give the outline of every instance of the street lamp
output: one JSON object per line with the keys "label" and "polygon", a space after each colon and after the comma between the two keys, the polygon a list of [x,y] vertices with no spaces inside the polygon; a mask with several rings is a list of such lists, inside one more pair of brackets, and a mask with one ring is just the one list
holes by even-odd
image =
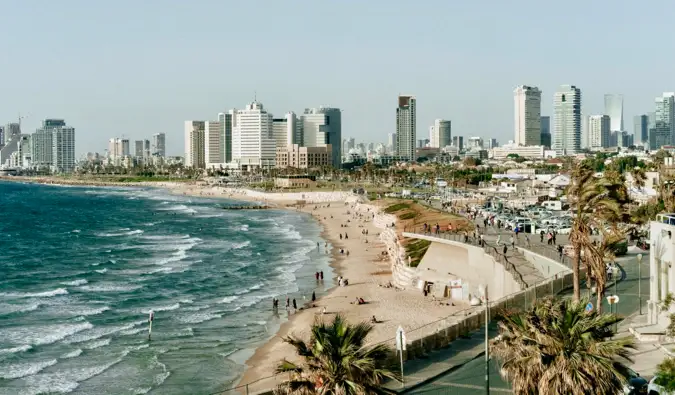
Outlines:
{"label": "street lamp", "polygon": [[641,283],[641,270],[642,254],[638,254],[637,256],[638,272],[638,290],[639,310],[639,315],[642,315],[642,304]]}

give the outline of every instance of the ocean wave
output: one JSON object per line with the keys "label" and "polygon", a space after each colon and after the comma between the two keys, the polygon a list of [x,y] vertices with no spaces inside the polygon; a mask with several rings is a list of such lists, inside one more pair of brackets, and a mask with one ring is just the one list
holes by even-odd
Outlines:
{"label": "ocean wave", "polygon": [[129,236],[136,235],[144,233],[144,231],[139,229],[133,230],[131,230],[127,228],[123,229],[120,229],[119,231],[111,233],[97,233],[96,236],[101,237],[116,237]]}
{"label": "ocean wave", "polygon": [[0,349],[0,355],[13,354],[27,351],[33,348],[32,347],[31,345],[22,345],[17,347],[6,349]]}
{"label": "ocean wave", "polygon": [[143,314],[149,314],[151,310],[152,311],[156,313],[156,312],[169,311],[176,310],[180,308],[180,303],[173,303],[175,304],[161,306],[150,308],[145,308],[136,310]]}
{"label": "ocean wave", "polygon": [[240,291],[235,292],[235,295],[241,295],[252,292],[252,291],[260,289],[264,286],[264,283],[259,283],[255,285]]}
{"label": "ocean wave", "polygon": [[141,332],[147,331],[147,328],[141,327],[139,328],[134,328],[126,330],[120,331],[119,334],[125,336],[129,336],[137,334]]}
{"label": "ocean wave", "polygon": [[222,299],[220,303],[224,304],[228,304],[238,299],[239,297],[235,295],[231,295],[233,296],[227,296]]}
{"label": "ocean wave", "polygon": [[84,345],[83,344],[83,348],[90,350],[106,346],[110,344],[111,340],[110,338],[105,338],[107,339],[102,339],[94,341],[93,341]]}
{"label": "ocean wave", "polygon": [[104,274],[109,270],[106,268],[98,270],[96,270],[94,271],[100,274]]}
{"label": "ocean wave", "polygon": [[247,224],[242,225],[239,229],[241,231],[248,232],[249,228],[249,225]]}
{"label": "ocean wave", "polygon": [[250,240],[246,240],[246,241],[238,243],[233,243],[230,248],[230,249],[235,250],[242,249],[248,247],[251,243],[251,241]]}
{"label": "ocean wave", "polygon": [[76,288],[81,291],[90,292],[131,292],[142,288],[142,285],[122,285],[114,283],[103,283],[95,285],[87,285]]}
{"label": "ocean wave", "polygon": [[34,303],[26,305],[12,304],[0,303],[0,315],[4,315],[16,313],[20,313],[33,311],[38,309],[42,304],[40,303]]}
{"label": "ocean wave", "polygon": [[62,359],[67,359],[76,357],[82,354],[83,350],[78,348],[78,349],[62,355],[62,356],[59,357]]}
{"label": "ocean wave", "polygon": [[8,329],[0,330],[0,338],[14,344],[46,345],[54,343],[80,332],[93,328],[92,324],[86,321],[74,324],[58,324],[38,326],[22,327],[17,327]]}
{"label": "ocean wave", "polygon": [[73,334],[64,339],[63,343],[68,344],[83,343],[97,340],[103,337],[112,335],[122,331],[131,329],[135,327],[134,323],[124,325],[106,326],[98,326],[90,328],[87,330]]}
{"label": "ocean wave", "polygon": [[89,282],[85,279],[77,279],[72,281],[66,282],[61,282],[62,285],[71,286],[78,286],[87,284]]}
{"label": "ocean wave", "polygon": [[40,292],[34,293],[0,293],[0,297],[15,298],[33,298],[50,297],[62,295],[67,295],[68,293],[67,289],[63,288],[59,288],[49,291]]}
{"label": "ocean wave", "polygon": [[51,360],[45,361],[23,363],[0,365],[0,378],[7,379],[16,379],[37,374],[37,373],[46,368],[54,365],[58,362],[56,358]]}
{"label": "ocean wave", "polygon": [[202,313],[196,313],[188,314],[181,316],[177,318],[178,321],[183,323],[194,324],[200,323],[223,317],[222,315],[211,313],[204,312]]}

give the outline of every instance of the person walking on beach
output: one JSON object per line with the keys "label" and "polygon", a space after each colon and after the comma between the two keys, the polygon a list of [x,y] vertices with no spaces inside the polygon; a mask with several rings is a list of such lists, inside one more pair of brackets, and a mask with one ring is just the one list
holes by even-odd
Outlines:
{"label": "person walking on beach", "polygon": [[289,310],[290,308],[290,300],[288,296],[286,299],[286,310]]}
{"label": "person walking on beach", "polygon": [[510,239],[510,243],[513,249],[515,246],[515,240],[514,236],[511,236]]}
{"label": "person walking on beach", "polygon": [[294,297],[292,301],[293,309],[296,310],[297,310],[297,305],[296,300]]}
{"label": "person walking on beach", "polygon": [[342,235],[340,232],[339,237],[339,239],[342,240]]}
{"label": "person walking on beach", "polygon": [[316,295],[314,290],[312,293],[312,302],[315,302],[316,300]]}
{"label": "person walking on beach", "polygon": [[347,239],[348,239],[348,236],[346,232],[345,233],[344,238]]}

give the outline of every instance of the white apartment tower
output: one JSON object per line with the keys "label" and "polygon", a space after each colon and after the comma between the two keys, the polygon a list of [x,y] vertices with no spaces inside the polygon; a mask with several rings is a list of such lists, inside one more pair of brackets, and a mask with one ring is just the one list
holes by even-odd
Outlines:
{"label": "white apartment tower", "polygon": [[389,149],[391,153],[395,153],[397,150],[397,134],[395,133],[389,133],[388,136],[388,149]]}
{"label": "white apartment tower", "polygon": [[318,108],[310,108],[305,110],[301,117],[302,123],[303,145],[307,147],[331,147],[331,163],[333,167],[340,168],[342,160],[341,153],[342,149],[341,140],[341,110],[338,108],[326,107],[322,106]]}
{"label": "white apartment tower", "polygon": [[415,160],[416,136],[416,100],[415,96],[407,95],[398,95],[398,106],[396,110],[396,154],[410,161]]}
{"label": "white apartment tower", "polygon": [[153,135],[152,144],[152,149],[151,154],[157,156],[162,157],[166,157],[166,137],[165,133],[158,133]]}
{"label": "white apartment tower", "polygon": [[452,145],[451,126],[451,120],[436,119],[434,123],[433,130],[433,139],[431,147],[440,148]]}
{"label": "white apartment tower", "polygon": [[620,132],[624,131],[623,108],[623,95],[617,94],[606,94],[604,97],[605,106],[605,110],[604,114],[610,116],[610,132]]}
{"label": "white apartment tower", "polygon": [[52,157],[53,163],[51,168],[52,172],[61,173],[72,173],[75,169],[75,128],[63,125],[54,129],[53,136]]}
{"label": "white apartment tower", "polygon": [[521,85],[514,90],[514,105],[515,112],[514,116],[515,126],[515,144],[519,146],[537,146],[541,144],[541,91],[536,87]]}
{"label": "white apartment tower", "polygon": [[302,146],[303,135],[302,122],[300,122],[294,112],[288,112],[284,118],[277,118],[273,119],[273,133],[277,148],[280,147],[284,147],[295,144]]}
{"label": "white apartment tower", "polygon": [[589,142],[589,148],[594,149],[607,148],[611,146],[611,118],[607,115],[591,115],[589,118],[588,134]]}
{"label": "white apartment tower", "polygon": [[273,119],[272,114],[267,113],[261,103],[254,101],[246,106],[244,110],[233,110],[232,141],[232,160],[247,169],[253,167],[274,167],[276,155],[276,146],[273,131]]}
{"label": "white apartment tower", "polygon": [[580,151],[581,133],[581,93],[580,89],[573,85],[563,85],[558,88],[554,95],[554,137],[553,148],[558,155],[564,155],[575,154]]}
{"label": "white apartment tower", "polygon": [[184,162],[186,167],[200,168],[204,168],[206,164],[205,157],[205,133],[206,121],[185,121],[185,128],[184,132],[185,142],[185,155]]}

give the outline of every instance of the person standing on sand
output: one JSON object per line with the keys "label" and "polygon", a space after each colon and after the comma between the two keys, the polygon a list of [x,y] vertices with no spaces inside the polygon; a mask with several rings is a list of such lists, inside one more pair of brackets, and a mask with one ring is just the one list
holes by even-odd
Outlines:
{"label": "person standing on sand", "polygon": [[339,234],[339,239],[342,240],[342,233]]}
{"label": "person standing on sand", "polygon": [[348,236],[346,232],[345,233],[344,238],[347,239],[348,239]]}

